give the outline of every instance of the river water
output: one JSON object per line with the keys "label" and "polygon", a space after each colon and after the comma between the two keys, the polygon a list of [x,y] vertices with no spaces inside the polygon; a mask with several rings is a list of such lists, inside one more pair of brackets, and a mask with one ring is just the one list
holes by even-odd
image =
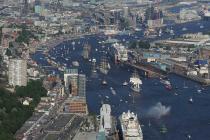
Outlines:
{"label": "river water", "polygon": [[[80,65],[79,68],[80,73],[85,73],[87,77],[87,93],[86,93],[89,111],[98,114],[102,103],[107,103],[111,105],[112,109],[112,114],[117,117],[125,111],[130,110],[137,114],[143,130],[144,140],[187,140],[187,135],[191,135],[193,140],[205,140],[210,139],[210,87],[203,87],[197,83],[172,74],[168,76],[173,86],[173,90],[169,91],[161,84],[159,79],[153,78],[147,78],[143,76],[141,72],[139,72],[143,83],[141,94],[132,93],[129,86],[122,86],[122,83],[126,80],[128,82],[133,69],[125,66],[119,66],[115,65],[109,60],[111,64],[111,69],[106,77],[98,72],[96,76],[93,77],[91,70],[91,62],[87,61],[84,61],[81,55],[83,44],[88,42],[92,47],[91,58],[96,58],[98,64],[100,57],[106,52],[109,45],[103,46],[97,42],[108,39],[105,37],[98,36],[88,36],[87,37],[65,42],[57,46],[49,52],[49,55],[56,58],[56,62],[67,64],[67,68],[71,68],[72,61],[78,61]],[[187,32],[210,31],[210,22],[193,22],[190,23],[173,26],[176,36]],[[130,36],[126,35],[114,37],[118,39],[127,41],[139,39],[143,39],[141,31]],[[48,65],[44,55],[40,52],[36,52],[32,57],[40,65]],[[105,78],[109,84],[106,86],[102,86],[101,81]],[[167,133],[161,133],[161,129],[163,126],[167,128]],[[51,72],[59,73],[57,69],[46,68]],[[110,86],[116,91],[116,96],[111,93]],[[162,38],[167,38],[171,37],[167,34],[162,36]],[[189,98],[193,98],[193,104],[189,103]],[[182,30],[183,26],[189,30],[183,32]],[[200,29],[200,25],[204,25],[204,29]],[[73,41],[76,45],[71,45]],[[188,88],[183,88],[185,84]],[[69,58],[69,60],[65,60],[65,58]]]}

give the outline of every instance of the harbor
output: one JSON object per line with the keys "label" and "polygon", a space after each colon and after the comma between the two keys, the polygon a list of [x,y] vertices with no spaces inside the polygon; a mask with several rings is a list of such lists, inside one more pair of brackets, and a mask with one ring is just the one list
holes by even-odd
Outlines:
{"label": "harbor", "polygon": [[[144,76],[144,72],[138,71],[138,72],[141,77],[142,82],[140,94],[133,93],[129,86],[122,86],[124,81],[128,81],[134,69],[129,66],[123,66],[117,65],[109,59],[109,61],[111,68],[106,76],[97,72],[97,77],[91,77],[91,62],[85,60],[80,58],[82,54],[83,49],[80,45],[88,42],[89,45],[91,45],[91,54],[90,58],[96,58],[96,65],[98,65],[100,61],[100,56],[105,52],[103,51],[109,48],[98,47],[97,43],[93,43],[92,40],[100,40],[95,38],[95,36],[89,36],[87,40],[84,39],[74,40],[75,44],[75,51],[73,48],[71,41],[66,42],[66,49],[71,49],[71,56],[76,56],[75,61],[77,59],[80,65],[79,68],[81,72],[86,74],[88,78],[87,87],[87,92],[88,108],[90,112],[100,113],[95,110],[99,110],[101,106],[101,103],[107,103],[111,105],[112,110],[112,114],[117,117],[124,111],[130,110],[136,112],[139,117],[140,117],[144,136],[145,139],[163,139],[166,137],[175,137],[178,139],[182,139],[186,138],[186,135],[190,134],[194,137],[204,138],[208,137],[208,133],[203,132],[197,135],[193,133],[194,129],[190,125],[186,125],[187,123],[191,123],[202,116],[206,116],[208,114],[198,116],[192,112],[202,107],[206,112],[208,107],[203,107],[203,104],[207,103],[208,98],[210,98],[208,93],[209,87],[203,87],[195,82],[186,79],[172,74],[170,74],[167,76],[170,81],[173,88],[170,90],[166,89],[162,83],[160,83],[159,78],[148,78]],[[64,46],[64,42],[58,46],[51,52],[49,51],[50,55],[56,55],[56,49],[58,53]],[[65,60],[61,58],[57,58],[57,61],[64,61],[67,65],[67,67],[71,66],[71,63],[74,59],[69,60],[70,62],[65,62]],[[177,122],[181,123],[185,123],[185,128],[176,127],[175,123],[172,122]],[[34,55],[34,59],[38,62],[40,57],[45,57],[38,53]],[[202,127],[209,128],[208,122],[205,118],[205,123],[202,124]],[[106,78],[107,84],[105,87],[101,84],[104,77]],[[189,104],[188,99],[193,98],[194,102],[193,104]],[[183,88],[184,82],[189,88]],[[185,114],[179,114],[180,110],[182,112],[189,112]],[[155,114],[153,108],[157,108],[158,110]],[[169,110],[163,110],[168,107],[172,108]],[[112,88],[115,92],[114,95],[110,88]],[[173,132],[177,129],[181,130],[178,132]],[[191,112],[191,116],[186,115]],[[166,126],[167,131],[163,130]],[[177,106],[180,106],[180,109],[177,109]],[[201,89],[201,93],[197,91]],[[205,99],[206,103],[203,103]],[[182,107],[186,105],[186,108]],[[187,92],[189,94],[184,94]],[[198,112],[201,114],[203,112]],[[156,97],[155,99],[152,97]]]}

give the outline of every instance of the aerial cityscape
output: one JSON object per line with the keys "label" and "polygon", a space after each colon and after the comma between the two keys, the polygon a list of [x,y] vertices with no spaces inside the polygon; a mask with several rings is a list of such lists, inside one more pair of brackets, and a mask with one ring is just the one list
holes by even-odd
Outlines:
{"label": "aerial cityscape", "polygon": [[0,0],[0,134],[0,140],[192,140],[210,140],[210,135],[210,17],[210,0]]}

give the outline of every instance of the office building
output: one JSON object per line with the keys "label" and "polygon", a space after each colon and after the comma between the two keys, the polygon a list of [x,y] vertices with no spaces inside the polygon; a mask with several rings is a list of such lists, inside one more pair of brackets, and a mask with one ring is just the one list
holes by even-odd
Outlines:
{"label": "office building", "polygon": [[64,75],[65,90],[67,94],[70,94],[72,96],[76,96],[85,97],[86,87],[86,76],[83,74],[78,74],[78,70],[76,69],[68,69]]}
{"label": "office building", "polygon": [[88,112],[86,100],[86,77],[84,74],[80,74],[78,73],[78,69],[67,69],[64,75],[64,82],[65,92],[70,95],[69,96],[68,100],[66,100],[64,108],[64,112],[74,113],[79,114],[87,114]]}
{"label": "office building", "polygon": [[27,64],[26,60],[20,59],[10,59],[9,64],[9,85],[16,86],[26,86],[27,84]]}

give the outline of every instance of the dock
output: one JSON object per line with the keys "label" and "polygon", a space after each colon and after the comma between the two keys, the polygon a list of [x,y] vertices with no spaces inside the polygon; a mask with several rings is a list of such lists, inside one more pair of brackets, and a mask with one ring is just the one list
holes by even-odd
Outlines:
{"label": "dock", "polygon": [[187,75],[180,71],[181,72],[175,71],[171,71],[171,73],[173,73],[177,75],[181,76],[188,79],[199,83],[204,86],[210,86],[210,79],[200,77],[191,75]]}

